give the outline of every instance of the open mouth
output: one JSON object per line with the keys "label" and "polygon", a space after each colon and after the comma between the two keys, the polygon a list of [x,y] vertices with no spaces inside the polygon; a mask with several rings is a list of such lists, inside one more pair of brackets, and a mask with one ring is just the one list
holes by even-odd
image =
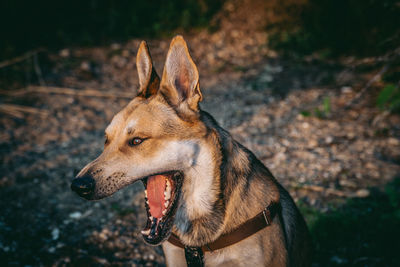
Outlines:
{"label": "open mouth", "polygon": [[182,173],[175,171],[154,175],[141,179],[145,187],[145,204],[148,217],[146,227],[141,232],[146,242],[153,245],[157,245],[169,237],[173,223],[174,217],[178,203],[183,177]]}

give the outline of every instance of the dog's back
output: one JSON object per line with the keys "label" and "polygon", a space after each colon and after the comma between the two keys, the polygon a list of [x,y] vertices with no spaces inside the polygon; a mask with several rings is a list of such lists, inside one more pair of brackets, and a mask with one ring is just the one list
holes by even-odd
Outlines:
{"label": "dog's back", "polygon": [[282,214],[281,218],[284,229],[286,241],[287,248],[290,260],[290,266],[296,266],[302,267],[311,266],[311,259],[312,249],[311,242],[308,230],[305,222],[303,218],[295,204],[287,191],[283,187],[279,185],[280,191],[280,202],[282,206]]}

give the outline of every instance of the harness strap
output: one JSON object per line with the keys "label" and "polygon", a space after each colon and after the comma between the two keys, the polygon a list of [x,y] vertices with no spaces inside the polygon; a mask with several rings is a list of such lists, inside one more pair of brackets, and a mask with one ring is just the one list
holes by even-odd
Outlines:
{"label": "harness strap", "polygon": [[199,249],[203,252],[211,251],[211,252],[234,244],[252,235],[271,224],[274,217],[281,209],[280,203],[272,202],[268,207],[254,217],[240,225],[240,226],[231,232],[220,236],[217,240],[201,247],[191,247],[186,246],[180,241],[179,237],[172,233],[167,241],[174,245],[185,249],[185,255],[187,250],[192,250],[195,248],[198,253]]}

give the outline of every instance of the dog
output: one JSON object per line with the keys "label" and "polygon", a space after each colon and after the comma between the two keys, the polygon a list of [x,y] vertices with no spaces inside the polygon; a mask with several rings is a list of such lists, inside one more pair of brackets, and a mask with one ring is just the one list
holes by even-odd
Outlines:
{"label": "dog", "polygon": [[[145,188],[145,205],[148,217],[146,225],[142,233],[144,240],[151,245],[162,245],[167,266],[310,266],[311,253],[309,233],[305,222],[291,197],[253,153],[233,139],[227,131],[220,127],[212,116],[200,108],[199,103],[203,99],[199,84],[199,73],[182,36],[177,36],[171,41],[161,80],[156,73],[147,44],[142,40],[137,55],[137,65],[140,87],[137,95],[126,107],[116,114],[106,129],[104,150],[99,157],[84,167],[72,182],[71,189],[88,200],[97,200],[108,196],[137,181],[142,181]],[[253,217],[261,218],[264,214],[265,225],[234,242],[216,249],[209,247],[219,240],[228,240],[231,232],[242,236]],[[267,210],[273,202],[276,208]]]}

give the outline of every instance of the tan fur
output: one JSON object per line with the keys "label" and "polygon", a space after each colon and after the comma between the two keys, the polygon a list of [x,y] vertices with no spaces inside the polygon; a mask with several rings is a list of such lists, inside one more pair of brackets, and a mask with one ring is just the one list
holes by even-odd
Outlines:
{"label": "tan fur", "polygon": [[[90,176],[97,182],[93,199],[98,199],[109,195],[141,178],[158,173],[170,171],[179,171],[184,174],[181,195],[175,216],[172,232],[178,236],[186,246],[202,246],[233,230],[260,212],[272,202],[280,202],[283,211],[274,218],[272,225],[233,245],[205,255],[205,266],[310,266],[310,255],[308,231],[303,219],[289,195],[260,161],[248,150],[235,141],[226,131],[221,128],[209,114],[201,110],[199,106],[202,96],[200,91],[198,71],[189,53],[188,47],[182,37],[178,36],[171,43],[161,81],[155,72],[147,45],[143,42],[139,49],[137,61],[140,83],[139,95],[115,116],[105,132],[107,139],[103,153],[80,172],[77,177]],[[167,241],[162,244],[168,266],[186,266],[183,249],[174,246]],[[139,137],[144,140],[140,145],[133,147],[128,144],[133,137]]]}
{"label": "tan fur", "polygon": [[147,97],[156,93],[159,87],[160,80],[157,74],[154,69],[150,53],[146,42],[142,41],[138,50],[136,63],[138,71],[140,87],[138,96]]}

